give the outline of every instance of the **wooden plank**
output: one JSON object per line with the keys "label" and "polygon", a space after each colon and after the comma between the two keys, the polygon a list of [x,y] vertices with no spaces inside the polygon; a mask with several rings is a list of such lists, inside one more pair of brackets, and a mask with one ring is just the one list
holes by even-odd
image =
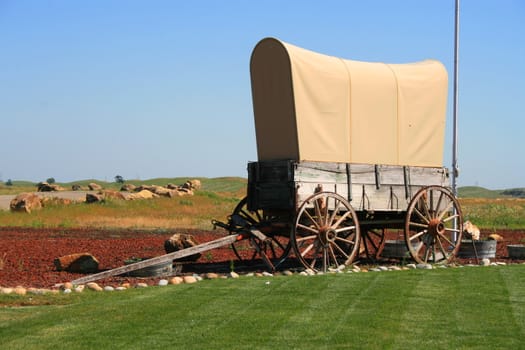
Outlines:
{"label": "wooden plank", "polygon": [[171,253],[156,257],[143,261],[131,264],[83,277],[82,277],[71,282],[75,285],[83,284],[105,278],[119,275],[146,267],[164,263],[205,251],[231,244],[238,240],[244,239],[244,235],[229,235],[219,239],[181,250]]}

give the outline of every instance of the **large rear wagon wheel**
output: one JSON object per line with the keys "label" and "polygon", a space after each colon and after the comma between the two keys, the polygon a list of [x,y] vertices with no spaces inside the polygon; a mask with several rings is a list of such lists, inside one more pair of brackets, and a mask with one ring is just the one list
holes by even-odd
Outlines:
{"label": "large rear wagon wheel", "polygon": [[360,232],[356,213],[346,199],[334,193],[328,192],[320,192],[307,198],[300,207],[295,220],[291,238],[295,254],[304,267],[317,271],[325,272],[331,269],[336,269],[343,265],[347,265],[352,262],[359,250]]}
{"label": "large rear wagon wheel", "polygon": [[255,237],[238,241],[232,244],[231,247],[236,257],[241,261],[247,261],[256,259],[259,254],[250,241],[254,242],[258,247],[271,261],[276,267],[285,260],[291,249],[289,239],[289,233],[276,232],[272,227],[272,218],[267,216],[262,210],[250,211],[247,206],[247,199],[245,196],[238,204],[230,217],[230,223],[236,228],[245,228],[243,229],[255,228],[259,230],[263,233],[268,236],[269,240],[263,241]]}
{"label": "large rear wagon wheel", "polygon": [[410,253],[413,259],[419,263],[446,263],[451,261],[455,256],[460,246],[463,228],[463,219],[459,203],[453,194],[448,189],[438,186],[429,186],[418,191],[411,201],[408,208],[405,223],[405,239]]}

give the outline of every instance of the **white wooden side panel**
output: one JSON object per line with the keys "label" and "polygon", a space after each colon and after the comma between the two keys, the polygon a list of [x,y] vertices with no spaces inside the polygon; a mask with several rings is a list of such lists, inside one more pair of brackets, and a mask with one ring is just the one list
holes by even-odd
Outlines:
{"label": "white wooden side panel", "polygon": [[296,190],[297,206],[301,205],[305,199],[315,193],[318,187],[322,187],[322,191],[334,192],[349,200],[355,210],[392,211],[403,211],[407,209],[411,197],[423,186],[435,185],[449,187],[449,182],[445,168],[433,168],[415,167],[405,168],[398,166],[359,164],[350,164],[349,169],[351,185],[351,193],[348,189],[347,164],[339,163],[326,163],[298,162],[294,172],[294,181]]}

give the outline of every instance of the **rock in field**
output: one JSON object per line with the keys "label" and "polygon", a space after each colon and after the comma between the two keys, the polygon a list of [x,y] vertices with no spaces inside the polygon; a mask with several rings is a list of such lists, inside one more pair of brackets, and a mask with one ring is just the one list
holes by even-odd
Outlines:
{"label": "rock in field", "polygon": [[41,199],[36,195],[32,193],[21,193],[14,198],[10,203],[10,210],[13,211],[31,213],[31,211],[41,209],[42,207]]}
{"label": "rock in field", "polygon": [[103,195],[96,193],[87,193],[85,202],[88,203],[95,203],[104,201],[104,199]]}
{"label": "rock in field", "polygon": [[89,190],[96,191],[102,190],[102,186],[99,185],[95,183],[89,183],[88,186]]}
{"label": "rock in field", "polygon": [[[166,253],[170,253],[196,246],[199,244],[192,235],[186,234],[177,233],[172,235],[169,239],[165,241],[164,246]],[[178,259],[175,261],[195,261],[200,258],[201,254],[197,253],[189,256]]]}
{"label": "rock in field", "polygon": [[71,254],[54,259],[54,265],[58,271],[62,271],[62,270],[75,273],[93,273],[98,271],[99,262],[94,256],[89,253],[79,253],[75,254]]}
{"label": "rock in field", "polygon": [[184,276],[183,279],[184,283],[189,284],[195,283],[198,282],[196,278],[193,276]]}
{"label": "rock in field", "polygon": [[94,282],[90,282],[86,284],[86,287],[90,290],[96,291],[98,292],[103,291],[103,288],[101,286]]}

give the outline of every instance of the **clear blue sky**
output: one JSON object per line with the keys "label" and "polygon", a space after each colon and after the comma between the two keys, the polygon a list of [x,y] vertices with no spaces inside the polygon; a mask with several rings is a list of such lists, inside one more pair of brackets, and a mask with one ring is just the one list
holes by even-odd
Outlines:
{"label": "clear blue sky", "polygon": [[[41,181],[53,176],[59,182],[91,178],[112,181],[117,174],[125,178],[246,176],[246,163],[257,159],[249,74],[249,60],[252,49],[261,38],[272,36],[311,50],[348,59],[401,63],[433,58],[443,61],[449,72],[450,88],[444,165],[450,168],[452,148],[452,95],[454,16],[454,0],[228,1],[140,1],[0,0],[0,179]],[[459,163],[461,169],[458,186],[477,185],[495,189],[525,186],[525,0],[462,0],[460,38]]]}

